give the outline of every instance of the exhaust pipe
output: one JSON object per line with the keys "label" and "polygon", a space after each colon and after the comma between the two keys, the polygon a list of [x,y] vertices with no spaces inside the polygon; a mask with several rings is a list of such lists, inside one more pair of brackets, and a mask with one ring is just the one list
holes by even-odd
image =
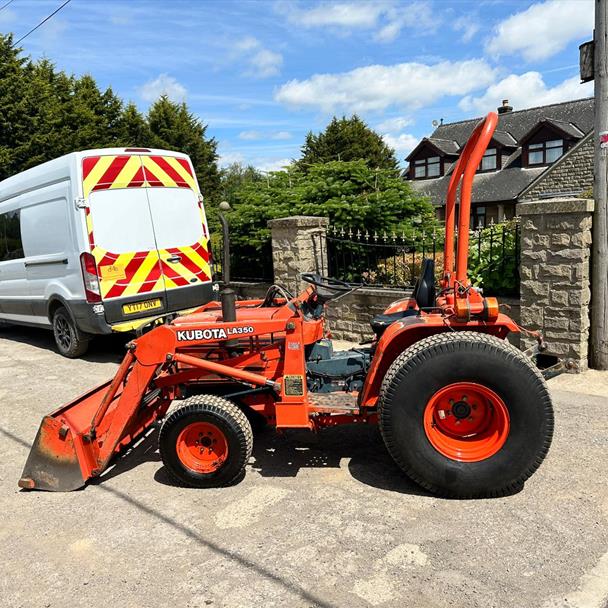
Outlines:
{"label": "exhaust pipe", "polygon": [[222,225],[223,239],[222,277],[224,286],[220,294],[222,309],[223,322],[232,322],[236,321],[236,294],[230,286],[230,239],[228,223],[222,211],[226,212],[230,210],[230,206],[228,202],[224,201],[219,204],[220,211],[219,218]]}

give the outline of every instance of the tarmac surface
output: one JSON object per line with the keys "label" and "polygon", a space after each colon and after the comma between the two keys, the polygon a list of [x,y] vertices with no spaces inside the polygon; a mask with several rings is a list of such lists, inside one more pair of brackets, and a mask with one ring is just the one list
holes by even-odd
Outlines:
{"label": "tarmac surface", "polygon": [[374,428],[359,426],[331,428],[316,435],[297,431],[279,437],[267,429],[256,435],[253,456],[244,479],[233,487],[205,491],[172,487],[158,456],[155,431],[101,478],[81,491],[65,494],[20,491],[16,484],[42,416],[86,389],[111,376],[121,356],[121,339],[98,341],[83,360],[69,361],[54,352],[50,334],[40,330],[4,327],[0,329],[0,394],[3,414],[0,423],[0,604],[6,607],[239,607],[472,607],[605,608],[608,598],[608,374],[592,373],[550,381],[556,412],[556,431],[549,457],[520,493],[499,499],[464,501],[436,499],[407,480],[393,463]]}

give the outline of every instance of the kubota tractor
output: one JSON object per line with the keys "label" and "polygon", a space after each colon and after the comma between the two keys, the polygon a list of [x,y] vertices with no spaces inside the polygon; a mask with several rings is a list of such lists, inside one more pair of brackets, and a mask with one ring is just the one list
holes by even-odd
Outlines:
{"label": "kubota tractor", "polygon": [[[252,452],[253,433],[246,411],[254,411],[277,429],[303,428],[313,430],[350,422],[378,424],[386,447],[399,467],[412,479],[430,491],[452,497],[493,496],[513,492],[537,469],[549,449],[553,428],[552,404],[545,382],[533,361],[506,340],[508,333],[520,331],[516,323],[500,312],[496,299],[487,297],[466,278],[472,180],[497,123],[493,112],[475,128],[454,169],[447,196],[444,273],[437,290],[432,260],[426,260],[411,299],[394,302],[384,313],[370,320],[375,337],[370,346],[335,353],[326,332],[324,311],[328,302],[353,288],[341,281],[312,274],[301,275],[310,286],[294,298],[279,286],[272,286],[263,300],[209,302],[190,315],[159,319],[157,325],[127,345],[129,349],[114,378],[44,417],[19,483],[21,488],[66,491],[82,487],[87,480],[101,475],[121,450],[141,437],[152,424],[160,422],[159,446],[163,464],[176,483],[199,487],[225,486],[241,476]],[[457,256],[454,251],[456,196],[461,181]]]}

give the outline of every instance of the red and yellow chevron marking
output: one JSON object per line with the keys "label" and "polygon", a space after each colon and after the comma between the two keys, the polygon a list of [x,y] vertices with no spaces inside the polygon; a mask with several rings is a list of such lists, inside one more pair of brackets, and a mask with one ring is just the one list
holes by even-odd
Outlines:
{"label": "red and yellow chevron marking", "polygon": [[168,156],[109,155],[88,157],[83,160],[83,193],[85,198],[94,190],[137,187],[180,187],[189,188],[198,193],[198,185],[194,176],[189,162],[185,159]]}
{"label": "red and yellow chevron marking", "polygon": [[[89,243],[99,271],[102,299],[133,296],[139,294],[150,294],[160,291],[191,285],[194,278],[196,283],[209,281],[211,276],[208,247],[208,236],[203,206],[199,201],[199,207],[203,234],[199,242],[192,245],[165,250],[116,254],[105,250],[95,244],[92,218],[88,206],[85,211]],[[189,188],[198,193],[198,185],[187,159],[165,156],[117,155],[90,157],[83,159],[83,190],[86,198],[92,191],[115,188],[168,187]],[[166,259],[177,254],[182,259],[177,263],[167,263]]]}

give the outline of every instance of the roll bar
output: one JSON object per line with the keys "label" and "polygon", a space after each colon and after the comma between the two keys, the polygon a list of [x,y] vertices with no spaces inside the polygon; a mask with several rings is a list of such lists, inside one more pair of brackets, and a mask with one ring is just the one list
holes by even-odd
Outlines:
{"label": "roll bar", "polygon": [[455,279],[462,284],[467,284],[467,271],[472,183],[478,167],[496,128],[498,116],[495,112],[490,112],[485,119],[479,121],[468,140],[456,164],[448,187],[445,216],[444,276],[441,287],[454,287],[454,266],[455,212],[457,191],[462,179],[460,194],[458,236]]}

